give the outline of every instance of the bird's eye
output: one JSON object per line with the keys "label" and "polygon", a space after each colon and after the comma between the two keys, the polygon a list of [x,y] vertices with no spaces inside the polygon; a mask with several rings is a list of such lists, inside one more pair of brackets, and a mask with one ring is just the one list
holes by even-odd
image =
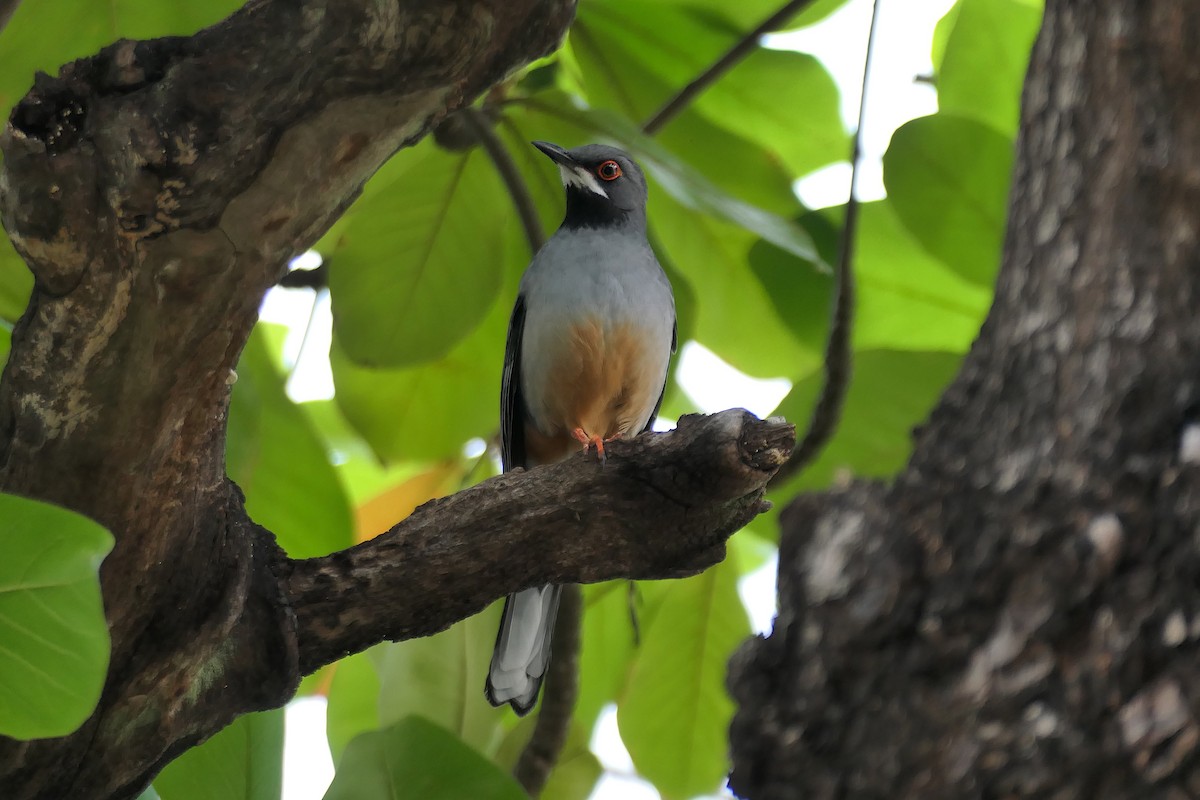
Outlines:
{"label": "bird's eye", "polygon": [[622,172],[620,165],[615,160],[609,160],[600,164],[596,169],[596,173],[602,180],[611,181],[621,176]]}

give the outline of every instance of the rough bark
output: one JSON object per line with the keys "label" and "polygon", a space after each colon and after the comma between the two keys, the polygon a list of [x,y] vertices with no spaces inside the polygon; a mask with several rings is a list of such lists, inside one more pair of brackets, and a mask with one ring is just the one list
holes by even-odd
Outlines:
{"label": "rough bark", "polygon": [[1006,240],[994,305],[957,378],[916,436],[910,465],[889,485],[861,481],[823,494],[801,496],[782,514],[778,619],[771,637],[750,642],[735,657],[729,685],[740,706],[731,730],[735,791],[748,798],[941,797],[1178,798],[1200,795],[1200,600],[1200,420],[1200,250],[1200,67],[1200,7],[1190,0],[1049,0],[1027,79]]}
{"label": "rough bark", "polygon": [[796,441],[793,427],[780,421],[760,421],[741,409],[710,416],[684,416],[674,431],[611,443],[604,466],[582,454],[562,464],[503,474],[472,488],[422,506],[388,534],[326,557],[289,562],[281,578],[290,608],[294,609],[301,674],[385,639],[397,640],[429,635],[484,608],[489,602],[514,591],[548,583],[592,583],[619,577],[638,579],[686,577],[722,560],[726,538],[768,507],[761,498],[767,481],[786,459]]}
{"label": "rough bark", "polygon": [[[60,739],[20,742],[0,738],[0,794],[6,798],[135,797],[164,763],[245,712],[279,706],[291,696],[302,674],[382,639],[431,634],[509,592],[539,583],[687,574],[720,558],[725,537],[761,508],[762,487],[793,445],[790,427],[733,414],[688,421],[678,433],[615,444],[607,468],[581,459],[524,474],[508,475],[427,507],[378,540],[323,558],[292,562],[245,513],[240,493],[224,474],[225,419],[232,373],[264,292],[279,280],[290,257],[316,240],[385,158],[518,66],[554,48],[574,13],[570,0],[446,0],[437,3],[355,0],[255,0],[225,22],[187,38],[118,43],[36,82],[1,134],[0,219],[37,279],[29,307],[16,327],[0,387],[0,490],[48,500],[90,515],[112,530],[117,541],[101,575],[113,646],[109,676],[97,712],[77,733]],[[649,505],[659,510],[653,523],[676,537],[643,537]]]}

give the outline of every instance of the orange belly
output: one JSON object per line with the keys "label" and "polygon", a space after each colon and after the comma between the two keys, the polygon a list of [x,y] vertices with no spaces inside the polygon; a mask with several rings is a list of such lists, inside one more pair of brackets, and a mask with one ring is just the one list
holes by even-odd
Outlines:
{"label": "orange belly", "polygon": [[550,359],[549,370],[541,398],[526,398],[531,408],[537,408],[536,425],[526,425],[526,449],[532,463],[547,463],[558,460],[581,447],[570,434],[577,427],[589,436],[611,437],[636,434],[652,412],[662,389],[668,349],[649,340],[645,330],[630,324],[613,326],[607,329],[597,321],[589,320],[572,327]]}

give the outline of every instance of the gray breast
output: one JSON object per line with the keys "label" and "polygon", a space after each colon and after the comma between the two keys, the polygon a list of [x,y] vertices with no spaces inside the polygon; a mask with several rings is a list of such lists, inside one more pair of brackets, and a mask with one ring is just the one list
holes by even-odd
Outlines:
{"label": "gray breast", "polygon": [[[563,349],[575,345],[571,338],[580,325],[596,321],[604,328],[600,346],[618,346],[627,330],[635,328],[647,351],[637,365],[630,364],[628,368],[653,374],[654,394],[647,408],[634,408],[630,413],[644,425],[665,379],[674,323],[674,304],[670,285],[643,236],[614,235],[612,231],[577,231],[556,233],[533,261],[522,280],[522,293],[526,301],[526,315],[522,346],[522,389],[529,412],[536,421],[550,415],[555,399],[567,390],[554,382],[562,379]],[[556,364],[560,367],[558,375],[552,374]]]}

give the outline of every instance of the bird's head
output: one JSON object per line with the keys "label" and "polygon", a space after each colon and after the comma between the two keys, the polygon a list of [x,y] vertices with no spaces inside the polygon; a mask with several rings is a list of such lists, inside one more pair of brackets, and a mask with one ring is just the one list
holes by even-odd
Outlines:
{"label": "bird's head", "polygon": [[567,196],[566,213],[563,224],[568,227],[597,227],[628,222],[644,225],[647,194],[646,180],[640,168],[627,153],[617,148],[605,145],[591,144],[568,150],[557,145],[542,141],[532,143],[558,165]]}

